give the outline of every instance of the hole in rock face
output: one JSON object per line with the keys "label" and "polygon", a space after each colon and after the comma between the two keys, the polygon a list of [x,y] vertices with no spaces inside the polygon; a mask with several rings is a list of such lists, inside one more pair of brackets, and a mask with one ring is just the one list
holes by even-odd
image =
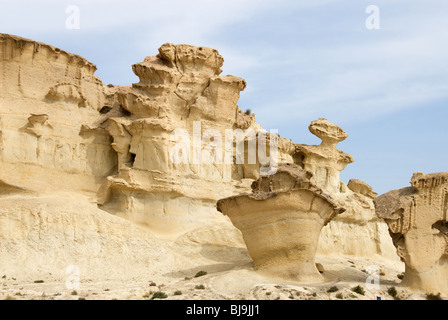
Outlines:
{"label": "hole in rock face", "polygon": [[304,154],[300,152],[295,152],[297,153],[294,153],[292,157],[293,157],[294,164],[296,164],[303,168],[304,168],[304,164],[303,163],[305,156]]}
{"label": "hole in rock face", "polygon": [[443,220],[439,220],[432,225],[432,229],[436,229],[440,231],[443,234],[448,235],[448,222]]}
{"label": "hole in rock face", "polygon": [[131,168],[132,167],[133,167],[135,161],[136,155],[137,154],[131,153],[130,152],[131,160],[129,164]]}
{"label": "hole in rock face", "polygon": [[106,113],[110,112],[110,111],[112,108],[108,106],[105,106],[101,108],[99,112],[102,114],[106,114]]}
{"label": "hole in rock face", "polygon": [[123,115],[124,116],[129,116],[132,114],[122,106],[120,105],[119,111],[120,109],[120,111]]}

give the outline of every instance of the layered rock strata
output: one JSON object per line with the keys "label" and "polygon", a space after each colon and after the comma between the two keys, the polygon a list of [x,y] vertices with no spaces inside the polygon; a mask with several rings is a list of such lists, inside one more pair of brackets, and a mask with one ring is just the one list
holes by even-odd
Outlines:
{"label": "layered rock strata", "polygon": [[111,146],[111,137],[105,129],[87,129],[82,126],[98,118],[98,111],[106,102],[106,94],[101,80],[94,75],[96,66],[80,56],[72,54],[49,45],[5,34],[0,34],[0,182],[6,185],[38,192],[56,192],[65,191],[78,192],[89,196],[94,199],[99,188],[105,181],[107,176],[113,172],[117,162],[115,153]]}

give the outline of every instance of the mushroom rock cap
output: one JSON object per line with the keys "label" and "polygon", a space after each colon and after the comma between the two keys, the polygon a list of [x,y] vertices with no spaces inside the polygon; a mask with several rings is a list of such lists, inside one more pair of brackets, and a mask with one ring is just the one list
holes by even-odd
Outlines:
{"label": "mushroom rock cap", "polygon": [[319,118],[318,120],[312,121],[309,127],[310,132],[318,137],[324,141],[328,141],[339,142],[345,140],[348,136],[348,134],[338,126],[324,118]]}

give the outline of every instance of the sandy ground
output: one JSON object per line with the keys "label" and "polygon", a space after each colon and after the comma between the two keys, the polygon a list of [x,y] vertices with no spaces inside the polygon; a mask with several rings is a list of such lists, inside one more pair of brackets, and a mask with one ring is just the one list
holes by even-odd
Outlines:
{"label": "sandy ground", "polygon": [[[295,300],[370,300],[374,299],[391,300],[395,299],[406,300],[426,299],[425,293],[411,291],[407,288],[401,287],[399,277],[404,271],[404,266],[401,262],[384,261],[347,257],[319,257],[315,260],[324,266],[324,282],[317,284],[300,284],[267,278],[253,271],[251,263],[240,266],[225,265],[210,267],[204,266],[205,275],[196,277],[194,271],[189,275],[184,272],[176,272],[158,276],[142,276],[125,281],[121,280],[96,281],[92,279],[80,279],[79,288],[75,290],[66,286],[66,279],[53,277],[49,274],[37,279],[21,279],[8,275],[1,275],[0,299],[33,300],[130,300],[153,299],[155,293],[162,292],[166,295],[166,299],[179,300]],[[372,265],[380,267],[379,288],[368,288],[365,281],[369,276],[366,270]],[[395,298],[388,293],[388,288],[396,287],[397,294]],[[364,294],[351,290],[358,285],[364,289]]]}

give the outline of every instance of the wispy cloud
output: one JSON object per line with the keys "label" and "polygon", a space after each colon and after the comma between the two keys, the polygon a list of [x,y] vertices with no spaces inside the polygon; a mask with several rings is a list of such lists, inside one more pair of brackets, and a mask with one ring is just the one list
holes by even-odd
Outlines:
{"label": "wispy cloud", "polygon": [[[332,34],[321,33],[320,45],[307,45],[305,40],[299,47],[291,47],[288,52],[300,52],[292,58],[286,55],[277,60],[278,73],[285,73],[289,82],[282,84],[287,86],[290,91],[287,95],[279,95],[275,98],[265,100],[257,108],[258,117],[265,123],[278,123],[292,122],[306,118],[327,115],[340,122],[367,120],[373,117],[383,115],[419,105],[424,105],[443,98],[448,99],[448,83],[446,79],[448,68],[446,61],[448,54],[448,44],[441,39],[448,39],[448,20],[444,19],[444,14],[442,10],[431,14],[415,12],[403,12],[396,21],[390,15],[382,24],[385,29],[369,31],[364,30],[348,36],[341,31],[339,43],[331,40]],[[272,112],[272,104],[288,114],[287,118],[282,114]],[[390,6],[391,11],[397,9]],[[382,10],[387,12],[387,6]]]}

